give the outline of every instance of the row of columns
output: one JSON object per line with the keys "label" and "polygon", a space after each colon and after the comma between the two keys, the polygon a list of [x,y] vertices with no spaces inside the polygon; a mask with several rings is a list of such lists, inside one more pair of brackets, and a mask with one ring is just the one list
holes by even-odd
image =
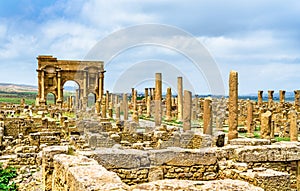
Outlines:
{"label": "row of columns", "polygon": [[[300,90],[294,90],[295,97],[294,98],[294,105],[296,106],[300,106]],[[279,90],[279,101],[280,103],[284,103],[285,101],[285,95],[286,91],[284,90]],[[273,98],[274,90],[268,90],[268,103],[270,106],[273,102]],[[260,90],[258,92],[258,101],[257,99],[258,105],[262,105],[263,103],[263,92],[264,91]]]}

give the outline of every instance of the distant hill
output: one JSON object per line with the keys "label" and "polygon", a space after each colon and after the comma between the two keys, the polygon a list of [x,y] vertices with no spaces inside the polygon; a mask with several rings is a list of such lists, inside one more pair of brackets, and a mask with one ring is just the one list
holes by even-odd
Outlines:
{"label": "distant hill", "polygon": [[[37,92],[38,88],[37,86],[31,85],[21,84],[5,83],[0,83],[0,91],[5,92]],[[64,90],[68,91],[72,91],[72,92],[76,90],[76,87],[72,86],[66,86],[65,85]]]}
{"label": "distant hill", "polygon": [[34,92],[32,91],[36,92],[38,88],[37,87],[37,86],[21,84],[4,83],[0,83],[0,91],[9,92]]}

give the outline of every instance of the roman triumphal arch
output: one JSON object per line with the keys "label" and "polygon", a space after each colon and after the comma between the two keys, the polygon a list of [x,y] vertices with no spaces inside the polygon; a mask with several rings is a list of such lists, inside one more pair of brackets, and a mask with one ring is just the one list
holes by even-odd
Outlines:
{"label": "roman triumphal arch", "polygon": [[45,105],[46,101],[46,94],[51,93],[55,96],[56,104],[61,105],[63,101],[63,86],[66,81],[71,80],[76,82],[79,86],[79,88],[76,92],[76,101],[79,108],[85,108],[87,105],[87,100],[88,94],[92,93],[95,94],[97,101],[100,101],[103,96],[104,88],[104,63],[101,61],[86,61],[64,60],[59,60],[52,56],[37,56],[38,64],[38,69],[36,70],[38,73],[38,91],[37,102],[41,105]]}

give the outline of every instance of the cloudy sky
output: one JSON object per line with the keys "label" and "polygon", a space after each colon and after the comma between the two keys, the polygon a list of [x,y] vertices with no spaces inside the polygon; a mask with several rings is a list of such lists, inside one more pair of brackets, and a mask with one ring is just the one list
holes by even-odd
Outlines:
{"label": "cloudy sky", "polygon": [[[211,93],[213,88],[212,77],[208,77],[203,64],[216,65],[218,72],[212,71],[216,79],[222,78],[226,93],[227,91],[229,70],[235,70],[239,72],[239,94],[255,93],[259,90],[267,91],[268,89],[293,91],[300,88],[300,1],[259,0],[247,1],[239,1],[227,0],[223,1],[209,0],[182,1],[166,0],[159,1],[147,0],[139,1],[125,0],[121,1],[83,0],[58,0],[14,0],[6,1],[2,0],[0,4],[0,82],[6,82],[37,85],[36,72],[37,63],[35,58],[39,55],[52,55],[60,59],[89,59],[90,50],[99,50],[98,60],[103,53],[100,48],[113,50],[112,46],[122,44],[121,40],[117,37],[115,42],[100,45],[105,39],[125,30],[126,41],[133,39],[139,39],[138,46],[129,46],[120,52],[113,52],[113,57],[102,59],[109,64],[105,66],[107,71],[105,85],[106,89],[112,90],[128,80],[129,85],[142,89],[152,83],[153,79],[145,74],[149,72],[163,72],[164,86],[176,86],[176,79],[178,75],[184,76],[184,82],[186,89],[192,89],[197,94]],[[167,35],[162,35],[151,44],[140,45],[149,33],[148,28],[144,26],[144,31],[126,32],[127,28],[147,24],[163,25],[178,31],[184,31],[192,40],[178,36],[171,38]],[[189,42],[194,43],[195,40],[201,44],[209,54],[214,63],[202,61],[201,66],[197,68],[197,61],[186,52],[194,48]],[[187,47],[183,50],[178,48],[178,44]],[[129,80],[136,77],[137,81]]]}

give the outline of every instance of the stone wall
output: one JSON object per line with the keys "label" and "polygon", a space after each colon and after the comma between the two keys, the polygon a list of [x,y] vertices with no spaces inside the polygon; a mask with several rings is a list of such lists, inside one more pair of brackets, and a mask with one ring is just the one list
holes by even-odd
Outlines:
{"label": "stone wall", "polygon": [[[172,148],[146,151],[130,149],[125,150],[112,148],[108,149],[103,148],[95,151],[82,151],[78,153],[94,159],[100,164],[109,170],[116,172],[123,181],[129,185],[138,184],[155,180],[166,179],[201,180],[212,180],[228,178],[235,179],[240,179],[262,187],[267,189],[272,187],[276,188],[277,183],[280,182],[280,187],[284,190],[296,190],[300,183],[297,183],[297,162],[300,158],[300,146],[298,142],[277,143],[279,144],[255,146],[231,145],[220,148],[215,147],[211,148],[192,150],[194,149]],[[234,164],[229,167],[220,164],[221,161],[233,161]]]}
{"label": "stone wall", "polygon": [[[231,190],[242,189],[246,191],[262,191],[263,189],[252,185],[243,181],[226,179],[227,180],[201,181],[175,180],[176,179],[162,180],[153,180],[153,182],[129,186],[124,183],[116,173],[108,171],[101,165],[100,166],[96,160],[80,155],[75,156],[64,154],[57,154],[53,156],[47,155],[53,158],[53,169],[51,177],[51,187],[45,187],[49,189],[54,190],[86,191],[91,190],[95,191],[106,190],[125,190],[129,191],[148,190],[192,190],[199,191],[218,190],[222,189]],[[131,175],[133,179],[140,179],[143,174],[144,178],[148,171],[150,177],[152,172],[157,178],[158,169],[153,168],[149,171],[145,169],[142,171],[136,170],[136,172]],[[59,152],[59,150],[64,152],[64,148],[59,149],[58,147],[49,147],[42,152],[49,154]],[[128,174],[125,169],[122,174]],[[173,170],[178,172],[179,167]],[[139,156],[143,158],[140,154]]]}

